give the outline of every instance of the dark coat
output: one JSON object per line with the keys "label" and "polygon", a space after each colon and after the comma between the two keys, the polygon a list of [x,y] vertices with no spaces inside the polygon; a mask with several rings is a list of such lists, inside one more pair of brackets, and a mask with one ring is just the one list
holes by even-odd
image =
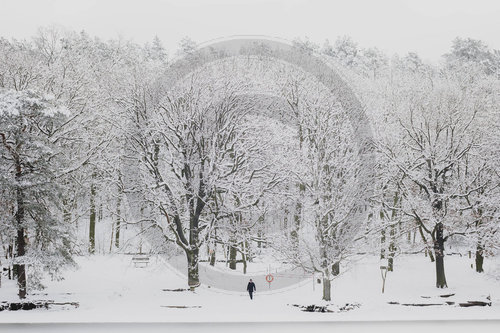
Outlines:
{"label": "dark coat", "polygon": [[247,290],[248,292],[252,292],[256,291],[256,287],[254,283],[253,282],[249,282],[247,286]]}

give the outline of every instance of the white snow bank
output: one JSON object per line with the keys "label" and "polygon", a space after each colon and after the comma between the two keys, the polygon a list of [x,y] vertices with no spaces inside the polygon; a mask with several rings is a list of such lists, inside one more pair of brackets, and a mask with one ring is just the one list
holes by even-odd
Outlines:
{"label": "white snow bank", "polygon": [[[447,255],[445,262],[446,272],[449,288],[442,290],[434,288],[434,265],[422,255],[397,258],[395,272],[388,272],[385,295],[381,293],[381,280],[378,258],[366,258],[359,261],[357,265],[333,282],[332,301],[328,306],[334,311],[348,303],[359,303],[360,307],[346,312],[324,313],[303,312],[290,304],[311,305],[328,305],[321,298],[321,284],[313,284],[312,278],[286,289],[276,290],[266,290],[266,284],[257,280],[257,292],[252,302],[245,292],[246,278],[244,279],[241,291],[229,291],[204,285],[193,292],[187,291],[181,292],[163,291],[163,289],[187,288],[187,282],[182,273],[177,272],[161,259],[152,257],[147,268],[133,268],[132,256],[122,255],[77,258],[80,269],[66,272],[66,280],[58,282],[49,282],[46,291],[28,296],[32,300],[50,299],[59,302],[79,301],[80,308],[56,306],[48,310],[42,309],[27,311],[0,311],[0,322],[186,322],[311,321],[376,320],[500,319],[500,282],[485,275],[476,273],[470,267],[470,258]],[[388,304],[389,300],[404,303],[443,303],[447,301],[461,302],[471,300],[484,300],[489,295],[493,303],[491,307],[479,307],[463,308],[453,305],[422,307],[410,307]],[[4,279],[0,294],[0,301],[16,299],[15,283]],[[438,296],[451,293],[457,294],[445,299]],[[186,306],[189,308],[171,308],[165,306]]]}

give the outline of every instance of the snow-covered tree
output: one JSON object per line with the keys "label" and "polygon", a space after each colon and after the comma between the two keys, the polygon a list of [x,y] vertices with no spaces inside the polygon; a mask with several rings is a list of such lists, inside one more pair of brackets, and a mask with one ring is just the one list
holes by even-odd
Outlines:
{"label": "snow-covered tree", "polygon": [[61,152],[64,139],[60,135],[62,127],[66,121],[67,112],[51,103],[49,99],[29,90],[25,91],[1,90],[0,95],[0,140],[1,164],[4,171],[0,179],[3,190],[4,199],[14,210],[8,220],[8,231],[15,239],[16,249],[14,263],[14,270],[17,276],[20,298],[25,298],[27,291],[27,272],[33,272],[29,276],[32,281],[31,288],[37,287],[41,277],[40,271],[46,270],[55,276],[64,265],[72,263],[71,252],[71,227],[63,223],[60,198],[62,187],[59,178],[67,162]]}
{"label": "snow-covered tree", "polygon": [[328,40],[326,40],[321,51],[323,53],[336,59],[339,63],[348,68],[353,68],[359,66],[362,52],[357,43],[353,41],[351,37],[347,36],[342,36],[337,38],[333,46],[332,46]]}
{"label": "snow-covered tree", "polygon": [[188,264],[188,283],[193,288],[199,285],[198,266],[200,248],[209,238],[214,225],[224,212],[219,206],[217,199],[224,195],[227,210],[229,199],[233,200],[232,212],[238,212],[257,203],[259,198],[243,192],[241,186],[244,181],[250,186],[263,167],[250,164],[250,158],[256,144],[245,138],[250,129],[245,124],[245,118],[253,109],[253,102],[245,96],[245,83],[235,82],[222,77],[197,72],[166,93],[164,98],[158,105],[153,105],[147,119],[137,127],[138,132],[129,137],[132,147],[141,156],[140,166],[143,170],[145,188],[143,194],[153,207],[161,212],[161,219],[152,220],[152,225],[164,236],[166,241],[173,241],[186,253]]}
{"label": "snow-covered tree", "polygon": [[480,66],[485,73],[498,76],[500,73],[500,59],[498,50],[491,50],[483,41],[470,38],[462,38],[458,37],[453,40],[450,52],[444,55],[444,57],[449,66],[454,67],[466,67],[471,65]]}
{"label": "snow-covered tree", "polygon": [[300,152],[300,158],[296,160],[290,170],[293,175],[304,187],[304,193],[300,196],[296,194],[303,208],[302,219],[298,237],[298,247],[285,240],[278,243],[286,260],[310,272],[321,273],[323,280],[323,299],[331,301],[331,282],[340,272],[340,264],[346,264],[348,259],[356,252],[356,243],[366,219],[363,215],[364,202],[361,202],[360,169],[363,163],[360,163],[359,148],[348,116],[338,101],[320,89],[316,91],[312,89],[309,96],[306,95],[302,101],[301,113],[303,136],[303,148]]}
{"label": "snow-covered tree", "polygon": [[[414,219],[425,244],[434,248],[437,278],[436,287],[443,288],[447,286],[444,270],[444,243],[454,235],[466,235],[468,224],[459,216],[463,206],[461,200],[466,193],[461,173],[466,169],[465,164],[478,142],[478,134],[475,130],[475,124],[483,111],[484,92],[478,89],[477,85],[461,85],[461,83],[443,78],[435,81],[423,80],[415,80],[411,89],[400,95],[404,102],[399,107],[395,115],[403,135],[402,140],[394,145],[387,145],[381,150],[402,175],[399,184],[404,198],[402,208],[403,212]],[[479,189],[469,188],[471,192]],[[429,237],[432,243],[427,242]]]}

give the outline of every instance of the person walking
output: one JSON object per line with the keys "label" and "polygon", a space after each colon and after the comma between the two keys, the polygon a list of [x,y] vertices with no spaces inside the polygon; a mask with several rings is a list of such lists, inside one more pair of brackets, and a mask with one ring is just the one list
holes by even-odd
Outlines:
{"label": "person walking", "polygon": [[253,299],[253,294],[256,290],[256,287],[253,281],[252,280],[251,278],[247,286],[247,290],[249,293],[250,299]]}

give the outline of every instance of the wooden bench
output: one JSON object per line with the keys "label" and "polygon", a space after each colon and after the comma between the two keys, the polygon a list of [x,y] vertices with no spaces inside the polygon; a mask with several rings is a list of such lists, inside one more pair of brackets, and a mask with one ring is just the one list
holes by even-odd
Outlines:
{"label": "wooden bench", "polygon": [[134,267],[139,268],[143,268],[148,266],[149,262],[149,256],[145,255],[137,255],[132,258],[132,262],[134,263]]}

